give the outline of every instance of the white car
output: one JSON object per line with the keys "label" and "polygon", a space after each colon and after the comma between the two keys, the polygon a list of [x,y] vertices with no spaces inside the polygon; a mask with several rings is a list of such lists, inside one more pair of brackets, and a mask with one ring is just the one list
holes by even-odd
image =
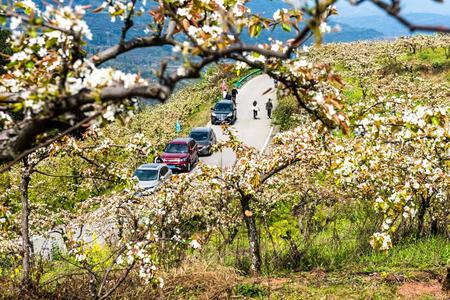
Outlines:
{"label": "white car", "polygon": [[147,164],[143,164],[136,170],[134,174],[139,180],[138,187],[139,185],[140,190],[143,190],[151,192],[158,186],[172,175],[172,171],[170,169],[166,164],[162,163],[151,163]]}

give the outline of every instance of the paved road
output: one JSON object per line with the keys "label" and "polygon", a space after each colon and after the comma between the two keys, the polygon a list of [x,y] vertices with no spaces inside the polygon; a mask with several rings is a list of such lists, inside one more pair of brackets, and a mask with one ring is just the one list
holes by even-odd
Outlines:
{"label": "paved road", "polygon": [[[255,147],[259,150],[263,150],[269,141],[272,130],[271,125],[271,120],[267,118],[267,113],[265,109],[265,104],[270,97],[276,105],[276,96],[273,81],[268,75],[260,75],[249,80],[239,91],[237,98],[237,121],[233,126],[237,131],[239,139],[248,145]],[[225,149],[221,152],[218,152],[208,157],[201,157],[202,161],[208,164],[226,167],[232,166],[235,160],[235,155],[231,149]],[[260,108],[259,119],[254,121],[252,110],[252,102],[256,100]],[[220,126],[207,124],[214,129],[218,139],[225,139]]]}

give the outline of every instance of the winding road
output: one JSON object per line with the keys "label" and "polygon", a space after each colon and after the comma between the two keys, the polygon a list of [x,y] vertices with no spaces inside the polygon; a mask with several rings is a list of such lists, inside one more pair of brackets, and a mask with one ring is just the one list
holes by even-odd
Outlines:
{"label": "winding road", "polygon": [[[249,80],[239,91],[237,98],[237,122],[232,126],[236,129],[239,139],[247,145],[252,146],[261,151],[264,151],[271,138],[273,128],[271,124],[271,120],[267,117],[267,113],[265,109],[265,104],[270,97],[276,106],[276,94],[273,81],[268,75],[259,75]],[[200,160],[210,165],[222,166],[224,168],[232,166],[235,160],[235,155],[231,149],[224,149],[223,151],[215,153],[208,157],[201,157]],[[209,122],[208,126],[211,126],[216,134],[218,139],[226,139],[220,125],[211,125]],[[252,110],[252,102],[256,100],[260,109],[259,119],[254,120]]]}

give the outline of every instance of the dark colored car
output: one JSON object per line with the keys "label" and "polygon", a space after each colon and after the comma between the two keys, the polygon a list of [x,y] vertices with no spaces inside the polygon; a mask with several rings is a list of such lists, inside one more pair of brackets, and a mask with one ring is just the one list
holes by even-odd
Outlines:
{"label": "dark colored car", "polygon": [[219,100],[215,105],[213,109],[212,107],[211,118],[211,123],[214,124],[220,124],[224,123],[233,124],[236,122],[237,118],[236,107],[232,100]]}
{"label": "dark colored car", "polygon": [[193,128],[189,135],[189,137],[195,140],[198,145],[198,149],[199,155],[211,155],[212,153],[212,147],[216,142],[216,136],[212,128],[208,127],[199,127],[197,128]]}
{"label": "dark colored car", "polygon": [[198,146],[194,139],[190,138],[177,138],[166,145],[164,151],[160,157],[160,160],[164,163],[168,165],[170,169],[177,171],[185,171],[190,172],[193,167],[198,161]]}

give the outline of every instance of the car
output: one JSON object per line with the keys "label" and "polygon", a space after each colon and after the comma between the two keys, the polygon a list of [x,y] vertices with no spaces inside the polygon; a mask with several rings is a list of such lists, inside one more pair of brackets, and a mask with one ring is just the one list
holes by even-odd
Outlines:
{"label": "car", "polygon": [[162,163],[147,163],[149,164],[144,164],[138,167],[134,173],[134,175],[139,179],[138,187],[142,190],[148,191],[152,191],[158,186],[172,175],[172,171],[170,169],[166,164]]}
{"label": "car", "polygon": [[237,110],[235,105],[233,101],[224,99],[219,101],[215,104],[214,108],[211,109],[211,123],[215,125],[224,123],[233,124],[236,122],[237,118]]}
{"label": "car", "polygon": [[195,140],[198,145],[198,151],[199,155],[211,155],[212,153],[212,147],[216,142],[217,141],[216,136],[213,129],[210,127],[198,127],[192,129],[189,135],[189,137]]}
{"label": "car", "polygon": [[194,139],[190,138],[177,138],[168,143],[159,158],[162,162],[168,165],[171,170],[176,171],[183,171],[190,172],[195,165],[199,159],[198,150],[198,146]]}

